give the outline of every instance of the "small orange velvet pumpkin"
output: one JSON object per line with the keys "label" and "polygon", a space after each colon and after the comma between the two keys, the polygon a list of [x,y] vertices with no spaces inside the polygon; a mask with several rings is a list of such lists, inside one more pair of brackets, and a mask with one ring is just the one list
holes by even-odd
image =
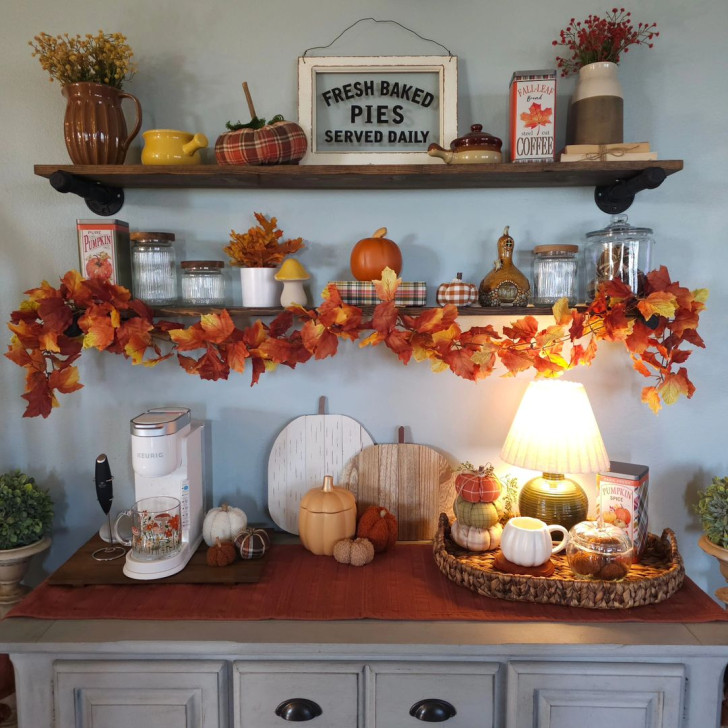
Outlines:
{"label": "small orange velvet pumpkin", "polygon": [[218,537],[215,544],[209,547],[206,556],[206,561],[209,566],[216,567],[224,567],[234,562],[236,557],[235,545],[230,541],[221,541]]}
{"label": "small orange velvet pumpkin", "polygon": [[383,270],[387,267],[391,268],[397,276],[402,270],[402,255],[399,246],[393,241],[385,237],[387,233],[387,228],[379,228],[372,236],[358,241],[352,250],[350,258],[350,264],[352,273],[357,280],[364,281],[381,280]]}
{"label": "small orange velvet pumpkin", "polygon": [[367,508],[363,513],[359,521],[357,531],[357,537],[369,539],[373,544],[375,552],[379,553],[387,550],[395,545],[398,537],[398,523],[396,517],[383,507],[374,505]]}

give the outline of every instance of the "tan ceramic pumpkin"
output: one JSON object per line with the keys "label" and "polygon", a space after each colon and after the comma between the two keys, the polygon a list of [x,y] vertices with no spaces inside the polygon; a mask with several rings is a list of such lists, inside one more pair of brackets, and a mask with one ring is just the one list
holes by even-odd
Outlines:
{"label": "tan ceramic pumpkin", "polygon": [[340,540],[353,537],[356,532],[356,502],[353,494],[348,489],[333,486],[333,476],[325,475],[322,487],[310,490],[303,496],[299,510],[299,534],[303,546],[316,555],[333,555],[334,545]]}

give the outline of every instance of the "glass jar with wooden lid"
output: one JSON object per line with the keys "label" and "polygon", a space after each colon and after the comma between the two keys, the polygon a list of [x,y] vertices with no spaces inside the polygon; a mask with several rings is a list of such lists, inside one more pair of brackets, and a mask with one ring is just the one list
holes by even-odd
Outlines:
{"label": "glass jar with wooden lid", "polygon": [[570,305],[575,305],[577,301],[577,255],[579,249],[577,245],[561,244],[539,245],[533,248],[533,272],[534,282],[533,301],[534,305],[549,305],[553,304],[562,298],[567,298]]}

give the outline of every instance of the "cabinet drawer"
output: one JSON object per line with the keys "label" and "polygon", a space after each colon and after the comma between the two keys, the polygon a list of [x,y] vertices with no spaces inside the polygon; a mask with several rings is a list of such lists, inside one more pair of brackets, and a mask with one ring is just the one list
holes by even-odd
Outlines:
{"label": "cabinet drawer", "polygon": [[[358,719],[361,712],[363,667],[359,664],[322,662],[235,662],[234,667],[234,703],[235,728],[283,728],[306,719],[302,712],[306,711],[314,717],[304,723],[312,728],[360,728],[364,724]],[[289,701],[297,701],[298,716],[290,716],[288,720],[275,712],[278,708]],[[302,705],[303,700],[311,702],[321,710],[319,715],[315,707]]]}
{"label": "cabinet drawer", "polygon": [[[449,728],[491,728],[497,724],[495,710],[496,678],[499,668],[499,664],[427,663],[398,663],[394,665],[372,665],[374,676],[375,723],[377,728],[413,728],[426,725],[430,722],[442,722]],[[410,713],[417,705],[422,713],[420,719]],[[455,713],[450,715],[450,705]]]}
{"label": "cabinet drawer", "polygon": [[615,728],[679,728],[682,724],[682,702],[685,666],[672,664],[571,662],[510,662],[508,669],[508,725],[541,728]]}
{"label": "cabinet drawer", "polygon": [[160,728],[225,728],[228,714],[225,664],[219,661],[175,660],[70,661],[60,660],[54,663],[55,725],[59,728],[128,728],[132,726],[153,726]]}

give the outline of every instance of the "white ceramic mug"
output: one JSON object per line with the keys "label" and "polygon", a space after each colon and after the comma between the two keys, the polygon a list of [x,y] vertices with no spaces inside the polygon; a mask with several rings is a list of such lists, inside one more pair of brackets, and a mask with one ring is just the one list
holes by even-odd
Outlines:
{"label": "white ceramic mug", "polygon": [[[548,525],[539,519],[521,516],[510,519],[506,524],[503,531],[501,542],[502,553],[508,561],[524,567],[538,566],[547,562],[552,554],[558,553],[566,547],[569,538],[567,529],[559,525]],[[554,532],[559,532],[563,534],[563,539],[553,547],[551,535]]]}

